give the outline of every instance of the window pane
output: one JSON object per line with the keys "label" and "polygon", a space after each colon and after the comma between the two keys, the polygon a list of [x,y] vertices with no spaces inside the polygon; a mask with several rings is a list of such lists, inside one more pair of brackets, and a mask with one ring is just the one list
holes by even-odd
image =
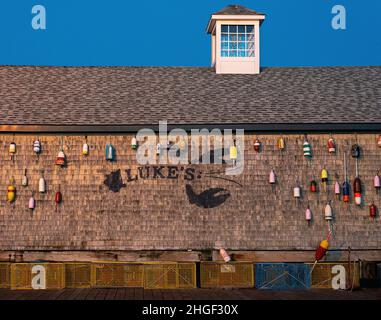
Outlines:
{"label": "window pane", "polygon": [[247,52],[247,56],[250,57],[254,57],[254,50],[248,50]]}
{"label": "window pane", "polygon": [[221,41],[228,41],[228,34],[222,34],[221,37]]}
{"label": "window pane", "polygon": [[232,33],[236,33],[237,31],[237,26],[235,25],[230,25],[229,28],[229,32]]}
{"label": "window pane", "polygon": [[229,41],[237,41],[237,35],[230,35],[229,37]]}
{"label": "window pane", "polygon": [[254,41],[254,35],[253,34],[249,34],[248,36],[247,34],[247,41]]}
{"label": "window pane", "polygon": [[241,41],[246,41],[246,37],[245,34],[239,34],[238,36],[238,40]]}
{"label": "window pane", "polygon": [[228,42],[222,42],[221,45],[221,49],[228,49]]}
{"label": "window pane", "polygon": [[227,50],[223,50],[222,52],[221,50],[221,56],[224,57],[228,57],[228,51]]}
{"label": "window pane", "polygon": [[238,50],[238,56],[241,57],[245,57],[246,55],[246,51],[244,51],[240,50],[239,52]]}
{"label": "window pane", "polygon": [[233,50],[235,51],[230,50],[229,52],[229,56],[232,57],[237,57],[237,51]]}
{"label": "window pane", "polygon": [[229,49],[237,49],[237,43],[235,42],[229,42]]}
{"label": "window pane", "polygon": [[245,42],[238,42],[238,49],[245,49]]}
{"label": "window pane", "polygon": [[246,32],[248,33],[252,33],[254,30],[254,26],[252,25],[247,25],[246,28]]}
{"label": "window pane", "polygon": [[245,33],[245,26],[243,25],[239,25],[238,28],[238,32],[241,33]]}
{"label": "window pane", "polygon": [[247,48],[250,49],[254,49],[254,42],[247,42]]}
{"label": "window pane", "polygon": [[226,32],[227,34],[228,30],[228,25],[222,25],[221,28],[221,32]]}

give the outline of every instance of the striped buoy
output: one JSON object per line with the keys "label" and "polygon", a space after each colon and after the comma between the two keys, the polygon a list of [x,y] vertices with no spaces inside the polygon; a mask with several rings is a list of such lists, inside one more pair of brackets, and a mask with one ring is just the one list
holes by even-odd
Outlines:
{"label": "striped buoy", "polygon": [[310,143],[306,140],[303,144],[303,152],[305,157],[308,158],[312,157],[312,149]]}
{"label": "striped buoy", "polygon": [[327,143],[328,152],[331,154],[335,153],[336,151],[336,147],[335,142],[333,138],[330,138]]}
{"label": "striped buoy", "polygon": [[333,218],[332,208],[330,204],[328,203],[327,202],[325,209],[325,220],[332,220]]}
{"label": "striped buoy", "polygon": [[261,146],[261,144],[259,140],[257,138],[254,144],[254,149],[256,152],[260,152]]}
{"label": "striped buoy", "polygon": [[362,201],[362,190],[361,181],[359,177],[356,177],[354,181],[353,187],[355,200],[356,205],[361,205]]}
{"label": "striped buoy", "polygon": [[349,181],[345,181],[343,184],[342,188],[343,200],[345,202],[349,202],[350,200],[350,186],[348,182]]}

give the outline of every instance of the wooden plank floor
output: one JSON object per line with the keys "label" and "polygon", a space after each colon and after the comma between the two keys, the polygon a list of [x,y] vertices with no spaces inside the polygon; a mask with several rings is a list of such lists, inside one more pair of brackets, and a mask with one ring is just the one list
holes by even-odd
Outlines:
{"label": "wooden plank floor", "polygon": [[281,291],[246,289],[216,289],[162,290],[150,290],[139,288],[82,288],[80,289],[42,290],[37,291],[29,290],[16,290],[0,289],[0,300],[296,300],[363,300],[381,300],[381,289],[364,289],[351,292],[347,291],[321,290],[316,289],[296,291]]}

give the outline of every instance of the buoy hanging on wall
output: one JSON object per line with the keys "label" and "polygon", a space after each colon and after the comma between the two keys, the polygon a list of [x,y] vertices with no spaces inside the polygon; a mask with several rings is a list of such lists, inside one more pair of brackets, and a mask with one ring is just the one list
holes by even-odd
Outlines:
{"label": "buoy hanging on wall", "polygon": [[87,156],[89,153],[89,146],[87,142],[87,136],[85,136],[85,143],[83,144],[82,151],[82,155]]}
{"label": "buoy hanging on wall", "polygon": [[9,146],[9,152],[11,161],[12,160],[16,152],[16,144],[15,142],[11,142]]}
{"label": "buoy hanging on wall", "polygon": [[317,191],[317,182],[315,180],[311,180],[310,183],[310,192],[312,193],[316,193]]}
{"label": "buoy hanging on wall", "polygon": [[156,147],[156,155],[160,156],[159,155],[161,154],[162,148],[162,146],[159,142]]}
{"label": "buoy hanging on wall", "polygon": [[343,194],[343,201],[345,202],[349,202],[350,200],[350,186],[348,182],[349,181],[344,181],[343,185],[342,189],[343,188],[342,192]]}
{"label": "buoy hanging on wall", "polygon": [[56,159],[55,164],[60,166],[64,166],[66,162],[66,157],[63,151],[61,151],[63,150],[59,151]]}
{"label": "buoy hanging on wall", "polygon": [[293,193],[295,200],[296,205],[298,206],[300,198],[301,198],[301,188],[299,186],[295,186],[297,187],[294,187]]}
{"label": "buoy hanging on wall", "polygon": [[227,253],[225,249],[221,248],[220,250],[220,254],[222,258],[223,258],[226,263],[231,261],[231,258]]}
{"label": "buoy hanging on wall", "polygon": [[46,191],[46,183],[44,178],[41,172],[41,177],[39,179],[39,193],[45,193]]}
{"label": "buoy hanging on wall", "polygon": [[10,204],[11,203],[15,201],[16,189],[14,185],[14,181],[12,178],[10,181],[10,184],[7,189],[7,200]]}
{"label": "buoy hanging on wall", "polygon": [[24,174],[22,178],[22,186],[24,187],[28,186],[27,170],[26,168],[24,171]]}
{"label": "buoy hanging on wall", "polygon": [[323,168],[321,173],[321,177],[323,188],[326,193],[327,190],[328,174],[327,169]]}
{"label": "buoy hanging on wall", "polygon": [[55,194],[55,198],[56,210],[57,212],[58,206],[62,201],[62,195],[60,191],[60,186],[59,184],[59,189]]}
{"label": "buoy hanging on wall", "polygon": [[279,138],[277,142],[278,148],[281,152],[282,151],[285,149],[285,143],[283,138],[281,138],[283,137]]}
{"label": "buoy hanging on wall", "polygon": [[255,143],[254,144],[254,149],[256,152],[260,152],[261,148],[261,141],[260,143],[259,139],[256,139]]}
{"label": "buoy hanging on wall", "polygon": [[329,221],[333,219],[332,207],[331,206],[329,202],[328,202],[325,207],[325,220],[328,220]]}
{"label": "buoy hanging on wall", "polygon": [[336,151],[336,146],[335,142],[333,138],[330,138],[328,141],[327,145],[328,151],[330,154],[334,154]]}
{"label": "buoy hanging on wall", "polygon": [[369,208],[370,216],[373,219],[375,219],[377,215],[377,208],[374,203],[372,203]]}
{"label": "buoy hanging on wall", "polygon": [[362,190],[361,181],[359,177],[356,177],[354,181],[353,187],[354,191],[354,196],[356,205],[361,205],[362,201]]}
{"label": "buoy hanging on wall", "polygon": [[325,240],[321,241],[317,249],[316,248],[315,256],[315,260],[317,261],[321,261],[319,260],[323,259],[327,252],[329,248],[329,244],[328,240]]}
{"label": "buoy hanging on wall", "polygon": [[312,156],[312,149],[310,144],[306,139],[303,144],[303,151],[304,157],[309,158],[313,157]]}
{"label": "buoy hanging on wall", "polygon": [[305,218],[308,224],[309,227],[312,219],[312,213],[309,206],[308,206],[305,213]]}
{"label": "buoy hanging on wall", "polygon": [[276,176],[274,170],[271,170],[269,176],[269,183],[273,185],[276,183]]}
{"label": "buoy hanging on wall", "polygon": [[30,210],[34,210],[35,208],[35,200],[33,196],[33,195],[29,198],[28,207]]}
{"label": "buoy hanging on wall", "polygon": [[137,140],[134,136],[131,141],[131,148],[134,150],[136,150],[138,146]]}
{"label": "buoy hanging on wall", "polygon": [[340,185],[338,181],[336,181],[334,187],[335,194],[337,199],[341,198],[340,197],[341,191]]}
{"label": "buoy hanging on wall", "polygon": [[38,155],[41,153],[41,143],[38,139],[34,141],[33,144],[33,150],[37,156]]}
{"label": "buoy hanging on wall", "polygon": [[360,157],[361,153],[360,148],[358,144],[354,144],[351,148],[351,155],[352,157],[357,159],[358,158]]}
{"label": "buoy hanging on wall", "polygon": [[105,153],[107,162],[108,161],[114,161],[115,155],[115,150],[111,143],[108,143],[106,146]]}
{"label": "buoy hanging on wall", "polygon": [[381,182],[380,177],[378,171],[376,175],[374,178],[374,187],[376,191],[376,193],[378,193],[381,187]]}

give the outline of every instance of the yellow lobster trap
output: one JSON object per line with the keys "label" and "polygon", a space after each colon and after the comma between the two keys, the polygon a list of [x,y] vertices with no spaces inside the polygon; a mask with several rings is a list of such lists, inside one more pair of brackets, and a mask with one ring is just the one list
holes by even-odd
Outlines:
{"label": "yellow lobster trap", "polygon": [[11,266],[11,290],[49,289],[61,289],[65,287],[65,268],[63,263],[12,263]]}
{"label": "yellow lobster trap", "polygon": [[91,285],[94,287],[143,287],[143,278],[144,272],[143,265],[136,263],[114,262],[94,262],[91,266]]}
{"label": "yellow lobster trap", "polygon": [[176,289],[195,288],[197,284],[196,283],[196,267],[195,263],[181,263],[161,262],[156,263],[148,263],[144,265],[144,289]]}
{"label": "yellow lobster trap", "polygon": [[[334,263],[330,262],[328,263],[318,263],[312,271],[311,276],[311,288],[315,288],[326,289],[332,288],[332,283],[333,277],[335,277],[337,273],[333,272],[335,266],[340,266],[344,267],[345,271],[346,279],[346,288],[356,288],[360,287],[360,267],[359,263],[354,262],[350,263],[346,263],[340,262]],[[312,270],[313,264],[309,264]]]}
{"label": "yellow lobster trap", "polygon": [[221,262],[201,262],[200,267],[200,283],[201,287],[205,288],[218,287],[238,287],[236,288],[253,287],[254,285],[254,272],[253,263],[249,262],[231,262],[227,263]]}
{"label": "yellow lobster trap", "polygon": [[65,287],[68,288],[90,288],[91,286],[91,264],[89,263],[65,263]]}
{"label": "yellow lobster trap", "polygon": [[195,263],[183,263],[161,262],[143,262],[139,263],[123,262],[93,262],[91,268],[91,285],[94,287],[139,287],[149,289],[164,289],[187,288],[196,288],[196,268]]}
{"label": "yellow lobster trap", "polygon": [[0,263],[0,288],[10,288],[10,263]]}

